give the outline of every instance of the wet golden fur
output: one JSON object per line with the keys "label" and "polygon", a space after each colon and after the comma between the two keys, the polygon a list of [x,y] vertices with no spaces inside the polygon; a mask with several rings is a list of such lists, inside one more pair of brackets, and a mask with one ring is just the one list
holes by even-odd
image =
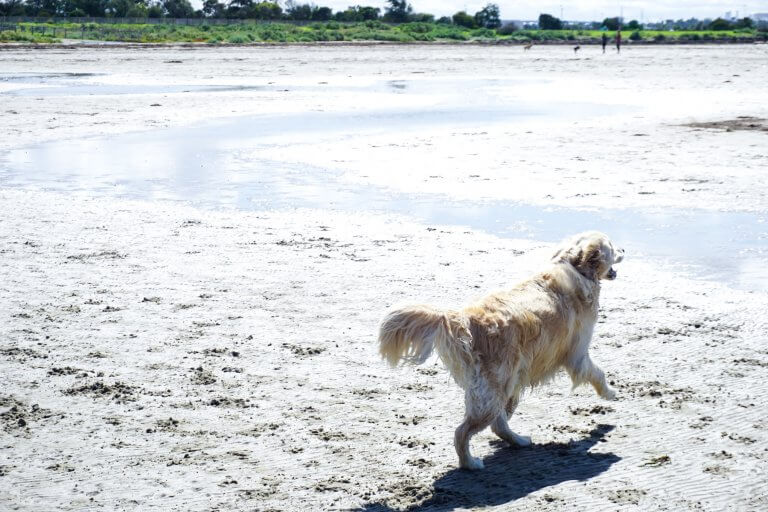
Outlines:
{"label": "wet golden fur", "polygon": [[465,390],[466,417],[456,431],[454,441],[461,468],[480,469],[483,463],[470,455],[469,442],[473,435],[488,426],[501,438],[515,445],[530,446],[530,438],[516,434],[508,427],[508,419],[516,407],[525,388],[546,382],[561,369],[568,371],[574,386],[589,382],[603,398],[612,399],[616,393],[607,385],[603,372],[589,359],[588,348],[597,317],[601,279],[614,279],[616,274],[611,265],[623,260],[623,251],[615,248],[604,233],[588,232],[574,236],[560,246],[545,270],[507,291],[494,293],[460,311],[442,310],[422,305],[401,307],[388,313],[380,325],[379,344],[381,356],[393,366],[403,361],[421,364],[436,350],[456,382]]}

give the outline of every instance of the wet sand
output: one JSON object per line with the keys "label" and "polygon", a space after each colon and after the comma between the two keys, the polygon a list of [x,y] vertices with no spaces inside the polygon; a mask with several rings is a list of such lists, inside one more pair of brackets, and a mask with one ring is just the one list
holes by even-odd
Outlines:
{"label": "wet sand", "polygon": [[[0,192],[0,362],[6,386],[0,393],[0,508],[227,510],[390,509],[651,510],[763,510],[768,504],[766,399],[761,391],[768,370],[766,289],[743,282],[764,279],[765,132],[685,124],[768,117],[761,94],[766,47],[636,48],[619,58],[583,52],[576,60],[564,49],[428,47],[0,51],[5,74],[103,73],[26,80],[26,89],[88,86],[100,90],[18,92],[18,80],[0,80]],[[532,449],[511,449],[484,431],[472,443],[487,469],[476,474],[457,470],[451,437],[462,413],[462,395],[438,361],[392,371],[379,360],[374,344],[378,320],[390,305],[408,300],[451,306],[528,276],[547,260],[556,234],[548,209],[599,221],[609,212],[623,246],[644,236],[630,218],[637,212],[660,216],[649,227],[665,234],[663,216],[705,210],[715,231],[720,213],[751,227],[730,257],[758,262],[739,279],[708,278],[695,256],[708,245],[670,254],[645,246],[618,267],[619,280],[606,284],[592,352],[620,393],[617,402],[604,402],[584,387],[571,392],[565,377],[526,396],[512,420],[513,429],[534,439]],[[237,126],[200,153],[207,168],[192,174],[173,141],[202,127]],[[499,209],[480,222],[470,222],[469,204],[532,206],[519,229],[494,229],[516,220]],[[263,118],[284,120],[308,111],[330,120],[327,132],[290,123],[271,133]],[[423,120],[423,111],[457,113],[461,104],[521,115]],[[420,207],[445,201],[468,209],[456,218],[425,213]],[[373,195],[376,208],[328,194],[332,189]],[[550,109],[554,105],[597,105],[590,113]],[[211,169],[221,169],[227,179],[210,180]],[[395,196],[405,202],[396,208],[382,198]],[[125,83],[142,93],[123,94]]]}

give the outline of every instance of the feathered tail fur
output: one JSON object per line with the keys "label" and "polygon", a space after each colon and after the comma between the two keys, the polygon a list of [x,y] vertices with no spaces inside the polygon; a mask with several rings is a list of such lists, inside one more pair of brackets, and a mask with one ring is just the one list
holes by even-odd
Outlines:
{"label": "feathered tail fur", "polygon": [[379,334],[379,350],[381,355],[391,366],[395,366],[401,361],[420,364],[427,360],[435,349],[457,384],[461,386],[468,381],[468,377],[473,368],[473,358],[470,347],[471,339],[468,320],[462,313],[449,310],[442,311],[428,306],[416,305],[396,309],[387,314],[381,323]]}

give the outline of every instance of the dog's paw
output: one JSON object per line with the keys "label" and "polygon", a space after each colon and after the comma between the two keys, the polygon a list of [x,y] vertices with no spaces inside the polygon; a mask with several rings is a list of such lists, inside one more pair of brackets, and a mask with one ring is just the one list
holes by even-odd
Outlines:
{"label": "dog's paw", "polygon": [[600,396],[606,400],[615,400],[616,398],[616,390],[608,386],[607,385],[604,391]]}
{"label": "dog's paw", "polygon": [[526,436],[516,435],[514,439],[514,444],[518,446],[519,447],[528,447],[532,445],[532,440],[530,436]]}
{"label": "dog's paw", "polygon": [[469,459],[460,463],[460,468],[468,470],[479,470],[484,469],[484,464],[480,459],[473,457],[469,457]]}

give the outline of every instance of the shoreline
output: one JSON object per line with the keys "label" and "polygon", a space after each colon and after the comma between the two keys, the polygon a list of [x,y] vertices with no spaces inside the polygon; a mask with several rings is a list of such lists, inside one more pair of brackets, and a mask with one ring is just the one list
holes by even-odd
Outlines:
{"label": "shoreline", "polygon": [[[325,41],[303,42],[266,42],[232,43],[184,42],[146,43],[111,41],[84,40],[81,42],[28,43],[0,42],[0,51],[11,49],[87,49],[120,48],[130,49],[175,48],[191,49],[202,48],[247,48],[270,47],[339,47],[358,46],[362,47],[377,46],[434,46],[438,47],[455,46],[461,47],[472,46],[512,46],[525,47],[529,42],[504,40],[498,41],[411,41],[403,42],[367,40],[363,41]],[[741,40],[735,41],[723,40],[701,41],[642,41],[621,43],[623,49],[638,46],[742,46],[768,45],[766,41],[755,38],[754,40]],[[532,46],[571,46],[576,45],[601,46],[601,42],[593,40],[536,41]],[[606,48],[615,49],[615,44],[609,44]]]}

